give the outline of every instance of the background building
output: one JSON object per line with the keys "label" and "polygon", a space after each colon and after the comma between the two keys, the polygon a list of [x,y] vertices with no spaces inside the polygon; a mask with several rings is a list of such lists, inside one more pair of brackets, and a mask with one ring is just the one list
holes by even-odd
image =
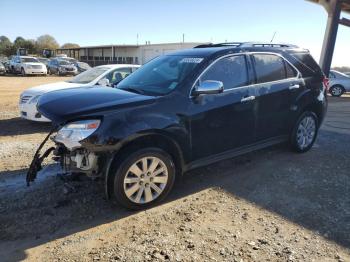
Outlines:
{"label": "background building", "polygon": [[111,45],[91,46],[75,48],[67,48],[69,49],[61,48],[56,50],[56,55],[61,54],[66,54],[67,56],[75,58],[83,62],[88,62],[91,66],[95,66],[105,64],[120,64],[124,63],[133,64],[144,64],[153,58],[176,50],[183,49],[192,48],[197,45],[204,44],[202,43],[197,43],[193,42],[191,43],[173,43],[157,44],[135,45]]}

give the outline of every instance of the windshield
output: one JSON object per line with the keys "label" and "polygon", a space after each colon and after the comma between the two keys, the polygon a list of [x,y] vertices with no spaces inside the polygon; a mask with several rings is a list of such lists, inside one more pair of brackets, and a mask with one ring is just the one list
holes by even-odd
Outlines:
{"label": "windshield", "polygon": [[117,88],[133,92],[152,95],[164,95],[169,93],[176,88],[197,65],[202,62],[203,58],[183,56],[161,56],[154,59],[137,70],[118,84]]}
{"label": "windshield", "polygon": [[59,61],[59,65],[70,65],[70,63],[66,61]]}
{"label": "windshield", "polygon": [[80,68],[87,69],[91,68],[87,63],[81,62],[77,62],[77,64]]}
{"label": "windshield", "polygon": [[105,73],[105,72],[109,70],[109,68],[107,67],[95,67],[97,68],[92,68],[76,76],[67,82],[72,83],[85,84],[89,83],[94,80],[98,77]]}
{"label": "windshield", "polygon": [[38,63],[39,62],[36,58],[24,57],[26,58],[21,58],[21,62],[24,63],[29,62],[33,62]]}

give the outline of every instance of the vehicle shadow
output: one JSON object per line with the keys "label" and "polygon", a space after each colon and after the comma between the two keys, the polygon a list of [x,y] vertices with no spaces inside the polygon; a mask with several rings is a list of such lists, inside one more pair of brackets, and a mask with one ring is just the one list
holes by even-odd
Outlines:
{"label": "vehicle shadow", "polygon": [[[345,160],[350,154],[350,135],[342,134],[321,130],[318,140],[313,149],[305,154],[298,154],[290,152],[285,146],[278,146],[249,154],[192,171],[186,174],[170,195],[167,202],[171,202],[209,188],[217,187],[236,197],[244,199],[307,229],[311,230],[334,242],[350,249],[350,173],[350,162]],[[14,260],[25,259],[27,249],[91,228],[127,217],[136,213],[114,205],[104,199],[103,182],[84,179],[72,183],[74,189],[67,193],[62,193],[64,188],[64,182],[52,175],[56,172],[51,170],[42,176],[41,180],[22,191],[4,187],[11,175],[6,172],[0,172],[0,178],[4,176],[4,181],[0,180],[0,214],[0,251],[5,259]],[[19,183],[25,188],[23,174]],[[17,238],[23,238],[23,242],[18,244]]]}
{"label": "vehicle shadow", "polygon": [[42,133],[46,133],[50,131],[51,127],[51,123],[37,122],[30,121],[23,119],[19,117],[14,117],[16,118],[2,119],[0,121],[0,136],[7,136],[22,135],[29,134]]}

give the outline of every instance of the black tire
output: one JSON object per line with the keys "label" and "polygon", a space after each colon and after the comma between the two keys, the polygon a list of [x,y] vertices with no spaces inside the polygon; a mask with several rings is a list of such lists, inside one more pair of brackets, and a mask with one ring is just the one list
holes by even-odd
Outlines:
{"label": "black tire", "polygon": [[[111,171],[111,176],[109,180],[110,186],[109,184],[112,194],[112,198],[125,208],[135,210],[140,210],[152,207],[162,201],[166,197],[173,187],[175,179],[176,174],[175,167],[173,160],[170,155],[163,150],[158,148],[149,147],[149,148],[140,149],[136,151],[124,153],[118,160],[116,160]],[[145,203],[137,203],[130,200],[127,196],[125,192],[124,185],[124,180],[128,173],[129,168],[135,163],[145,157],[155,157],[161,160],[165,165],[167,169],[167,173],[168,177],[167,182],[162,191],[155,199],[149,202]],[[144,193],[142,193],[145,197]]]}
{"label": "black tire", "polygon": [[47,74],[50,75],[52,74],[50,68],[47,69]]}
{"label": "black tire", "polygon": [[22,68],[21,69],[21,74],[23,77],[26,76],[25,70]]}
{"label": "black tire", "polygon": [[343,95],[345,91],[344,87],[340,85],[335,85],[333,86],[329,89],[329,93],[334,97],[339,97]]}
{"label": "black tire", "polygon": [[[317,115],[313,112],[309,111],[305,111],[305,112],[301,114],[296,123],[293,129],[290,139],[290,144],[293,151],[300,153],[304,153],[310,150],[312,147],[317,137],[319,127],[319,123]],[[306,147],[302,147],[298,141],[298,130],[301,123],[306,117],[311,117],[314,121],[315,126],[314,133],[314,134],[311,141]]]}

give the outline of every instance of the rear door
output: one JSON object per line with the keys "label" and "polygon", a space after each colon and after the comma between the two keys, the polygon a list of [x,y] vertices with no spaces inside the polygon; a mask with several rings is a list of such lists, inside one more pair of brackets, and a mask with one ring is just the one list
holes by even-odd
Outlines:
{"label": "rear door", "polygon": [[256,141],[260,141],[275,137],[289,134],[291,122],[293,118],[293,101],[303,87],[303,81],[298,75],[298,71],[288,62],[282,57],[276,54],[268,53],[253,53],[251,57],[254,68],[256,79],[255,89],[257,109],[256,136]]}

